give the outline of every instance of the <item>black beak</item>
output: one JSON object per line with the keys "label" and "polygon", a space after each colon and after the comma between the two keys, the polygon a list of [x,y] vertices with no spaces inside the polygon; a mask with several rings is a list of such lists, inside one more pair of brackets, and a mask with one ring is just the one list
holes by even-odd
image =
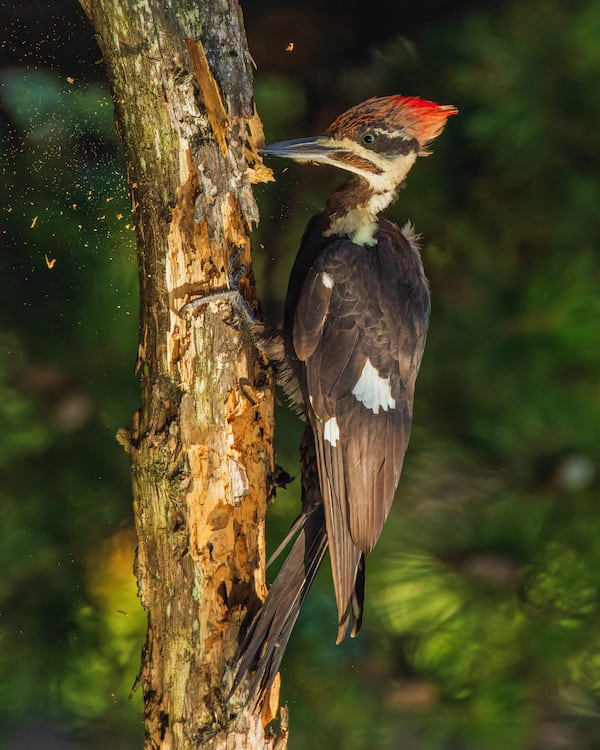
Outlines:
{"label": "black beak", "polygon": [[303,138],[280,142],[268,145],[260,149],[260,154],[271,155],[301,161],[308,161],[324,163],[335,164],[335,161],[331,158],[333,154],[350,150],[339,142],[329,136],[319,136]]}

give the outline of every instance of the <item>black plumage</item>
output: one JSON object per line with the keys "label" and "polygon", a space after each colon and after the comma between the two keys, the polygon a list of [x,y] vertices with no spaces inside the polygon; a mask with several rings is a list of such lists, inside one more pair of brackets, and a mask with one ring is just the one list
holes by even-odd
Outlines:
{"label": "black plumage", "polygon": [[[424,346],[429,312],[429,293],[417,249],[392,222],[380,218],[373,246],[357,245],[347,238],[331,236],[310,265],[293,315],[292,336],[295,352],[300,362],[300,382],[317,449],[317,457],[339,614],[338,640],[342,639],[353,618],[351,595],[361,554],[368,554],[379,537],[393,499],[409,437],[412,420],[414,385]],[[372,378],[380,380],[381,391],[365,404],[356,397],[356,387],[366,366],[372,369]],[[312,247],[310,231],[322,237],[319,219],[311,224],[301,248]],[[329,421],[334,419],[339,435],[335,441],[327,439]],[[298,263],[306,265],[301,254]]]}

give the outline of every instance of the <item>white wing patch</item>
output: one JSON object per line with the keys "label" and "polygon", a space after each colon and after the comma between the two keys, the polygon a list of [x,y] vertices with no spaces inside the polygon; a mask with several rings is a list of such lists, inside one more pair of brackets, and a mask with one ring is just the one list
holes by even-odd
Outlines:
{"label": "white wing patch", "polygon": [[334,281],[333,277],[329,274],[325,272],[321,272],[321,280],[324,286],[329,289],[332,289],[334,285]]}
{"label": "white wing patch", "polygon": [[385,411],[395,408],[396,404],[395,400],[392,396],[389,378],[382,378],[368,358],[363,367],[361,374],[352,391],[355,398],[374,413],[378,415],[380,407]]}
{"label": "white wing patch", "polygon": [[335,447],[339,438],[339,428],[336,417],[332,417],[324,423],[323,428],[323,438],[333,446]]}

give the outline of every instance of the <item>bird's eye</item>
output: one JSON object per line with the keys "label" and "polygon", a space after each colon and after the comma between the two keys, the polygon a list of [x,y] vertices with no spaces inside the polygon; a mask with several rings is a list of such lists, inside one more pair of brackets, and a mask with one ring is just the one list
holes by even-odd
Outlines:
{"label": "bird's eye", "polygon": [[364,144],[369,145],[373,144],[375,142],[376,138],[376,134],[372,132],[368,132],[363,135],[362,140]]}

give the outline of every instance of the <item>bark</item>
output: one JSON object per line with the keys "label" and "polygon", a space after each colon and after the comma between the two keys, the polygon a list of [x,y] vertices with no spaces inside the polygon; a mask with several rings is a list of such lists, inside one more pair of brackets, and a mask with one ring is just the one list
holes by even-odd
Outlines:
{"label": "bark", "polygon": [[[259,218],[250,183],[270,176],[256,155],[256,143],[262,136],[260,121],[253,111],[251,67],[240,9],[234,0],[80,0],[96,32],[114,95],[117,125],[125,147],[138,240],[141,295],[141,315],[138,369],[141,382],[141,405],[126,443],[131,453],[135,515],[138,543],[136,570],[141,601],[148,614],[148,631],[140,676],[144,697],[147,748],[285,748],[285,726],[278,737],[266,735],[262,725],[276,712],[278,697],[272,698],[268,716],[254,716],[240,699],[232,706],[228,702],[241,622],[264,596],[264,516],[272,477],[273,386],[271,374],[241,330],[225,323],[228,308],[210,304],[191,321],[180,318],[177,311],[195,294],[226,288],[226,272],[232,252],[243,247],[240,261],[250,265],[249,229]],[[251,274],[241,282],[246,297],[253,303],[254,292]]]}

